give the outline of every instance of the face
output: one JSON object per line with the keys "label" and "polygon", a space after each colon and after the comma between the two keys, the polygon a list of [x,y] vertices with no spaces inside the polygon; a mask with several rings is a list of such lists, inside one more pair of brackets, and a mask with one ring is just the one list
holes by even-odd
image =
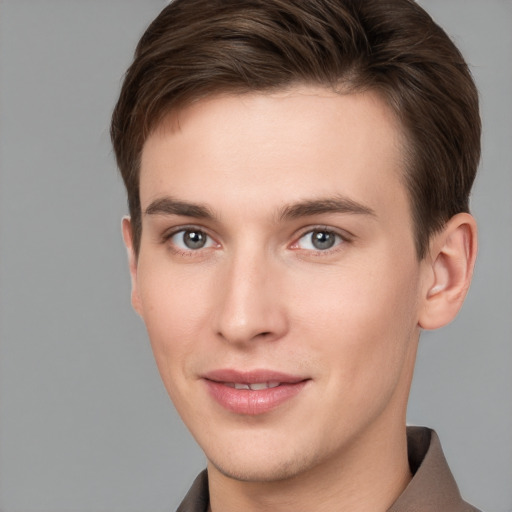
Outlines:
{"label": "face", "polygon": [[[216,97],[196,103],[168,120],[147,139],[142,155],[140,185],[143,227],[139,257],[132,262],[133,304],[145,322],[162,380],[180,415],[204,451],[212,467],[237,479],[268,481],[307,473],[374,446],[377,440],[403,427],[417,340],[422,268],[415,252],[409,201],[402,181],[401,134],[391,112],[375,94],[338,94],[319,88],[303,87],[277,93]],[[129,224],[125,224],[125,237],[130,246]]]}

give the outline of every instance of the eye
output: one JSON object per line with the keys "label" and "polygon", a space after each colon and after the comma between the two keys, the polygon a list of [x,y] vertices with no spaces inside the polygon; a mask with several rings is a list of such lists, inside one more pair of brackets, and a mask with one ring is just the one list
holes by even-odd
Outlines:
{"label": "eye", "polygon": [[343,242],[343,238],[338,234],[330,230],[324,229],[316,229],[306,233],[299,238],[295,245],[295,248],[316,251],[326,251],[338,245]]}
{"label": "eye", "polygon": [[195,228],[191,228],[187,229],[183,229],[172,234],[169,239],[174,246],[180,250],[185,251],[194,251],[215,246],[214,240],[203,231]]}

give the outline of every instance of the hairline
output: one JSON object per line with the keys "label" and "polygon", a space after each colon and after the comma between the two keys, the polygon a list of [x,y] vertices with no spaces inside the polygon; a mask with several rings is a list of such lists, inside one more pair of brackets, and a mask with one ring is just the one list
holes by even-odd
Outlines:
{"label": "hairline", "polygon": [[146,142],[151,135],[161,129],[179,129],[179,114],[188,108],[203,101],[210,101],[225,97],[257,95],[266,95],[291,92],[295,89],[310,87],[329,91],[336,94],[345,95],[369,93],[374,95],[386,108],[392,116],[396,130],[399,159],[398,179],[405,190],[416,252],[419,262],[428,254],[428,243],[433,235],[442,228],[434,229],[424,241],[421,237],[418,214],[416,210],[410,185],[411,177],[417,164],[414,148],[413,136],[408,130],[400,116],[400,110],[393,105],[392,99],[385,88],[376,84],[359,84],[357,80],[352,80],[349,76],[334,83],[329,84],[318,81],[297,79],[288,83],[267,87],[243,87],[239,85],[234,87],[217,84],[213,84],[209,91],[205,91],[199,94],[192,93],[178,101],[173,102],[167,107],[160,108],[145,127],[140,151],[135,162],[134,170],[138,192],[139,232],[139,240],[135,252],[139,251],[142,232],[142,221],[143,213],[140,198],[140,177],[142,169],[142,156]]}

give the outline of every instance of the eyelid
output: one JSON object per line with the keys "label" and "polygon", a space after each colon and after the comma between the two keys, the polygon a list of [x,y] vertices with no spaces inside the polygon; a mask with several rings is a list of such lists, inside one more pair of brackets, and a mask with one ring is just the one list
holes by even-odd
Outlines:
{"label": "eyelid", "polygon": [[[324,225],[313,225],[302,228],[294,238],[294,240],[290,246],[291,249],[296,250],[303,250],[312,253],[327,254],[337,250],[339,246],[352,241],[356,236],[346,230]],[[343,243],[337,243],[331,248],[322,250],[320,249],[303,249],[298,246],[299,241],[306,235],[307,235],[316,231],[332,233],[340,238]]]}
{"label": "eyelid", "polygon": [[[331,248],[322,250],[304,249],[298,247],[299,240],[306,235],[315,231],[324,231],[332,233],[340,238],[345,243],[351,242],[356,236],[346,230],[325,225],[311,225],[301,229],[294,237],[292,242],[288,247],[294,250],[303,250],[312,253],[326,254],[335,251],[339,246],[344,244],[338,243]],[[160,237],[160,243],[167,244],[172,237],[181,232],[188,231],[199,231],[203,233],[214,242],[217,247],[221,245],[217,240],[215,236],[211,234],[209,229],[196,224],[183,224],[185,225],[174,226],[164,231]],[[202,249],[190,249],[185,252],[198,252]],[[174,247],[175,251],[184,252],[184,250]],[[209,247],[203,249],[211,248]]]}
{"label": "eyelid", "polygon": [[[197,231],[205,234],[209,239],[213,241],[215,246],[220,246],[219,242],[216,239],[205,227],[193,224],[188,224],[184,225],[175,226],[164,231],[159,239],[162,244],[168,244],[171,238],[176,235],[182,232],[191,231]],[[207,249],[212,247],[206,247],[194,250],[195,249],[182,249],[177,247],[173,247],[174,250],[181,253],[191,253],[198,252],[202,249]]]}
{"label": "eyelid", "polygon": [[207,229],[201,226],[193,224],[187,224],[181,225],[171,227],[163,231],[160,237],[163,243],[176,234],[182,231],[190,231],[194,230],[202,232],[211,237],[211,236]]}

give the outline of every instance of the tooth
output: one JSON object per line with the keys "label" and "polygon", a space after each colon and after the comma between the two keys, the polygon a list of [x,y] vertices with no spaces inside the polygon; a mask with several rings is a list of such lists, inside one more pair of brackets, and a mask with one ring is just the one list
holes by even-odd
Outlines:
{"label": "tooth", "polygon": [[268,388],[274,388],[280,385],[280,383],[278,382],[268,382],[267,385],[268,383]]}
{"label": "tooth", "polygon": [[254,384],[250,384],[249,386],[251,390],[261,390],[266,389],[268,388],[267,383],[252,383]]}
{"label": "tooth", "polygon": [[248,384],[244,384],[236,383],[234,385],[235,389],[240,389],[238,390],[246,389],[250,389],[249,385]]}

